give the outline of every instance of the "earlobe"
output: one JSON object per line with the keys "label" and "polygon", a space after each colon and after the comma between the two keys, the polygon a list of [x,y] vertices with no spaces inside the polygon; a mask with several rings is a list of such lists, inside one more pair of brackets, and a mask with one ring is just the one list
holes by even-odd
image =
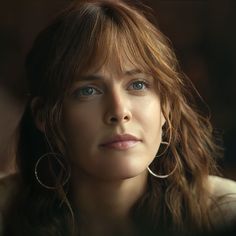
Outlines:
{"label": "earlobe", "polygon": [[45,122],[44,122],[42,110],[43,110],[43,103],[41,98],[39,97],[35,97],[31,102],[31,109],[34,120],[34,122],[36,126],[40,131],[44,133],[45,129]]}
{"label": "earlobe", "polygon": [[162,112],[161,115],[161,127],[163,127],[166,122],[166,120]]}
{"label": "earlobe", "polygon": [[162,107],[161,116],[161,126],[163,127],[168,119],[168,118],[170,114],[170,107],[169,103],[168,103],[163,106],[165,107]]}

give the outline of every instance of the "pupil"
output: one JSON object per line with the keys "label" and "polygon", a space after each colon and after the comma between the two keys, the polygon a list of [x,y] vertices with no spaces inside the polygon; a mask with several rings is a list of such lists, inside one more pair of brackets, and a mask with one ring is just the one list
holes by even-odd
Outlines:
{"label": "pupil", "polygon": [[91,88],[85,88],[84,90],[84,94],[89,95],[91,95],[93,93],[93,89]]}
{"label": "pupil", "polygon": [[142,83],[141,82],[137,82],[136,84],[135,82],[135,88],[137,89],[141,89],[142,87]]}

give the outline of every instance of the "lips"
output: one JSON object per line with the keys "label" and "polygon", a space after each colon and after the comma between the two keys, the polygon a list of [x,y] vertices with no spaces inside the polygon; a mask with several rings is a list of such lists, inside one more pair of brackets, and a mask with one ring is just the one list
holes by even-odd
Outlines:
{"label": "lips", "polygon": [[116,135],[109,138],[104,141],[100,146],[104,148],[106,148],[122,150],[128,149],[133,147],[141,141],[140,139],[132,135],[128,134],[125,134],[121,135]]}

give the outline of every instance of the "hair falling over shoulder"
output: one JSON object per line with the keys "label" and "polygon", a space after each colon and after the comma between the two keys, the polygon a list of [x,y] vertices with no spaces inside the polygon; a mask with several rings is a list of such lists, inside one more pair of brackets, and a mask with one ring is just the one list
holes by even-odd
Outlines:
{"label": "hair falling over shoulder", "polygon": [[[220,150],[214,141],[210,121],[199,113],[192,94],[199,96],[193,86],[180,70],[175,56],[168,40],[155,26],[147,7],[137,5],[132,5],[127,1],[93,0],[95,1],[75,1],[66,9],[44,30],[38,36],[27,58],[26,65],[28,84],[31,95],[21,122],[21,130],[18,148],[17,162],[21,177],[21,183],[19,192],[6,217],[5,235],[30,235],[41,236],[79,235],[79,213],[73,207],[70,197],[70,182],[63,185],[53,176],[51,168],[44,167],[44,177],[58,183],[56,189],[52,190],[46,189],[39,185],[35,178],[35,164],[42,155],[52,151],[66,155],[66,141],[63,135],[61,114],[63,100],[76,77],[91,67],[98,68],[108,62],[111,57],[116,57],[118,64],[122,68],[122,60],[124,56],[136,67],[152,75],[156,82],[157,90],[160,96],[162,111],[166,120],[164,137],[169,143],[168,150],[163,154],[159,164],[151,168],[158,173],[168,173],[176,166],[174,173],[165,179],[158,179],[149,175],[149,186],[147,192],[133,207],[133,218],[141,232],[150,232],[150,236],[164,231],[186,233],[186,232],[211,230],[211,223],[209,215],[209,195],[206,184],[208,175],[216,171],[215,158],[220,155]],[[33,116],[41,120],[44,124],[45,135],[36,128]],[[36,110],[32,111],[30,106],[31,100],[36,97],[40,97]],[[58,178],[63,175],[59,173]]]}

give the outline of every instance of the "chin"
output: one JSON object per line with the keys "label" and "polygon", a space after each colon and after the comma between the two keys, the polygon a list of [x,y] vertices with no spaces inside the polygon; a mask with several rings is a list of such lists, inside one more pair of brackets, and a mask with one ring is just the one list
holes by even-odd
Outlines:
{"label": "chin", "polygon": [[138,168],[136,167],[137,168],[133,168],[135,167],[129,168],[127,166],[124,168],[117,168],[113,170],[110,168],[109,172],[105,171],[102,172],[100,176],[101,179],[112,180],[123,180],[133,178],[140,176],[145,176],[145,174],[147,171],[146,165],[144,168],[143,166]]}

